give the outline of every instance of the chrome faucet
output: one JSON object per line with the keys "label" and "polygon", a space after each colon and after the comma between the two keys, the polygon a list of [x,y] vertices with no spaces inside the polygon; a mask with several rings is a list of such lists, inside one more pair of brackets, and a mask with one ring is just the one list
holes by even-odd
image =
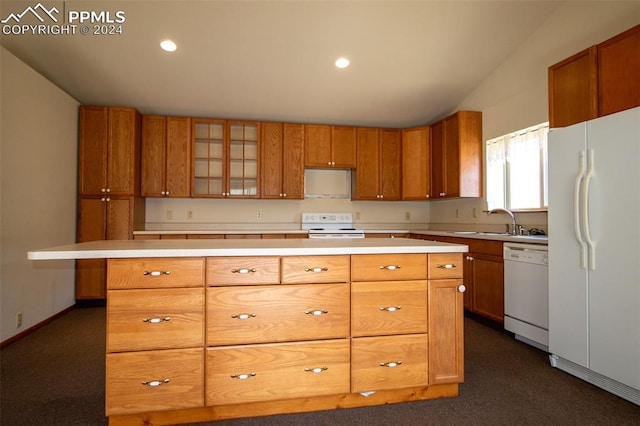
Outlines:
{"label": "chrome faucet", "polygon": [[[510,233],[513,235],[518,235],[518,229],[519,225],[517,225],[514,213],[509,210],[501,208],[496,208],[491,210],[490,210],[486,213],[489,215],[496,213],[500,213],[507,214],[511,217],[512,221],[512,223]],[[507,223],[507,228],[509,227]]]}

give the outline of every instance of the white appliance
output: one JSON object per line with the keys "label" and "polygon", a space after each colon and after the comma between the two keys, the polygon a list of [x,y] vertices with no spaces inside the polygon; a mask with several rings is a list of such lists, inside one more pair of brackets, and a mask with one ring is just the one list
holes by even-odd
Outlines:
{"label": "white appliance", "polygon": [[551,129],[549,136],[549,208],[548,212],[549,238],[549,345],[551,364],[634,403],[640,404],[640,107],[560,129]]}
{"label": "white appliance", "polygon": [[504,328],[514,333],[516,339],[545,351],[548,350],[548,253],[547,245],[541,245],[514,243],[505,243],[503,248],[504,258]]}
{"label": "white appliance", "polygon": [[364,231],[353,228],[353,218],[351,213],[302,213],[301,218],[301,228],[308,231],[308,238],[364,238]]}

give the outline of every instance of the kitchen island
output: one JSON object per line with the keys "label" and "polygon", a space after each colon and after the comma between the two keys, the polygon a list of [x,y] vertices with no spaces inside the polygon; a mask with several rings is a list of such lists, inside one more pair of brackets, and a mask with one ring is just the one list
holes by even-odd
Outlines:
{"label": "kitchen island", "polygon": [[107,258],[107,279],[106,412],[111,424],[171,424],[200,422],[231,418],[376,405],[457,396],[458,386],[464,379],[463,359],[462,254],[469,249],[462,245],[398,238],[394,239],[286,240],[216,240],[96,241],[28,252],[31,260]]}

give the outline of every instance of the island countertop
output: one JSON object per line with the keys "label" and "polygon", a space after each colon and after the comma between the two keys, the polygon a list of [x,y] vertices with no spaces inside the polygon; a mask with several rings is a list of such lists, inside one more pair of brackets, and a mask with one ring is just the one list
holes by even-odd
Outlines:
{"label": "island countertop", "polygon": [[29,260],[49,260],[72,259],[162,257],[231,256],[284,256],[362,254],[415,253],[463,253],[469,250],[467,245],[453,244],[431,241],[402,238],[384,239],[349,239],[279,239],[257,240],[223,240],[219,239],[187,240],[105,240],[59,246],[29,251],[27,255]]}

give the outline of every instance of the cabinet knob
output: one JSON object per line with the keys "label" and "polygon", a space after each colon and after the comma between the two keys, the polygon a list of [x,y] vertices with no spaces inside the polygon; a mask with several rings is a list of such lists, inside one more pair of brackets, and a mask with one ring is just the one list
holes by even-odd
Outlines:
{"label": "cabinet knob", "polygon": [[307,315],[309,315],[320,316],[328,313],[328,311],[326,310],[307,310],[303,312]]}
{"label": "cabinet knob", "polygon": [[305,372],[309,372],[311,373],[318,374],[328,370],[328,367],[324,366],[323,367],[307,368],[304,369]]}
{"label": "cabinet knob", "polygon": [[234,374],[230,376],[232,378],[241,380],[245,380],[251,377],[257,376],[256,375],[255,371],[250,373]]}
{"label": "cabinet knob", "polygon": [[311,268],[307,267],[303,270],[306,272],[308,272],[319,273],[328,271],[328,268],[326,267],[315,267]]}
{"label": "cabinet knob", "polygon": [[457,267],[457,265],[455,264],[437,264],[436,268],[443,269],[452,269]]}
{"label": "cabinet knob", "polygon": [[466,290],[466,288],[464,284],[462,284],[458,286],[458,290],[460,293],[464,293]]}
{"label": "cabinet knob", "polygon": [[472,261],[475,259],[471,256],[466,256],[466,260],[471,261]]}
{"label": "cabinet knob", "polygon": [[394,368],[402,364],[402,361],[392,361],[394,362],[390,362],[380,363],[379,365],[382,367]]}
{"label": "cabinet knob", "polygon": [[378,267],[382,270],[385,269],[391,271],[396,270],[401,268],[401,266],[399,265],[382,265]]}
{"label": "cabinet knob", "polygon": [[233,314],[232,313],[231,318],[245,320],[245,319],[254,318],[258,315],[254,313],[242,313],[240,314]]}
{"label": "cabinet knob", "polygon": [[170,380],[171,379],[167,378],[163,380],[153,380],[149,381],[141,382],[142,385],[151,387],[155,387],[159,386],[163,384],[166,384],[170,382]]}
{"label": "cabinet knob", "polygon": [[105,188],[101,188],[101,192],[104,193],[106,192],[106,189]]}
{"label": "cabinet knob", "polygon": [[147,276],[156,277],[164,275],[170,275],[171,273],[171,271],[167,270],[165,271],[145,271],[144,270],[143,275]]}
{"label": "cabinet knob", "polygon": [[232,273],[246,274],[250,273],[254,273],[257,271],[256,268],[242,268],[240,269],[232,269],[231,272]]}

